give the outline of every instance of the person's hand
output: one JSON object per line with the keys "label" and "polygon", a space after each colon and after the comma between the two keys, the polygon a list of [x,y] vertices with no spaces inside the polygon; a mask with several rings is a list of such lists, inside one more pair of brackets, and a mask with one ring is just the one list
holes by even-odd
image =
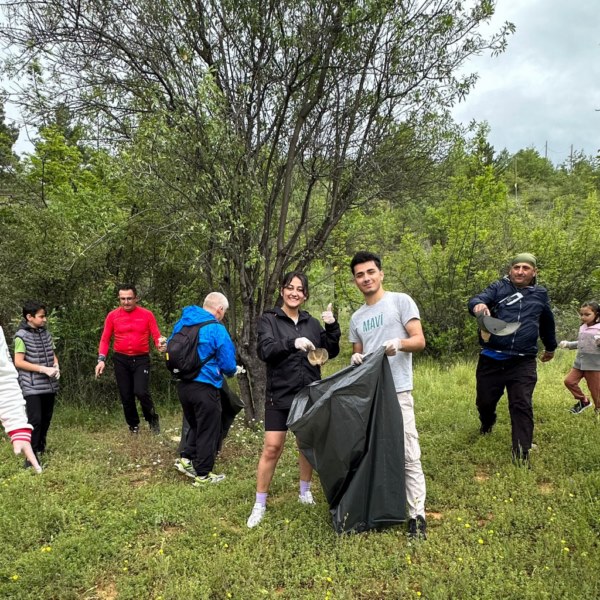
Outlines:
{"label": "person's hand", "polygon": [[314,345],[309,339],[305,337],[301,337],[296,339],[294,343],[296,349],[306,352],[316,349]]}
{"label": "person's hand", "polygon": [[97,379],[101,376],[104,371],[105,367],[105,361],[98,361],[98,362],[95,368],[95,378]]}
{"label": "person's hand", "polygon": [[240,365],[236,365],[236,369],[235,376],[240,376],[238,375],[246,373],[246,369],[242,366]]}
{"label": "person's hand", "polygon": [[37,473],[41,473],[42,469],[38,462],[37,458],[34,452],[30,443],[26,441],[22,440],[15,440],[13,443],[13,449],[15,454],[17,455],[22,453],[25,457],[31,464],[34,469]]}
{"label": "person's hand", "polygon": [[158,341],[159,341],[158,347],[157,348],[160,353],[162,353],[166,352],[167,348],[167,340],[164,336],[160,336]]}
{"label": "person's hand", "polygon": [[544,351],[544,352],[540,358],[541,362],[547,362],[553,359],[554,357],[554,352]]}
{"label": "person's hand", "polygon": [[327,324],[332,324],[335,322],[335,318],[332,311],[332,303],[329,303],[325,311],[323,311],[321,317],[324,323]]}
{"label": "person's hand", "polygon": [[364,358],[364,354],[360,353],[356,352],[358,353],[354,353],[351,357],[351,365],[357,366],[363,363]]}
{"label": "person's hand", "polygon": [[399,338],[396,338],[385,341],[383,345],[385,348],[385,354],[388,356],[394,356],[401,350],[402,346],[402,340]]}
{"label": "person's hand", "polygon": [[59,373],[59,369],[53,366],[53,367],[40,366],[39,371],[41,373],[46,375],[51,378],[55,378],[57,373]]}
{"label": "person's hand", "polygon": [[597,346],[600,346],[600,335],[595,335],[594,338],[595,341]]}
{"label": "person's hand", "polygon": [[487,305],[483,303],[479,303],[473,307],[473,312],[476,317],[478,313],[482,312],[486,316],[490,316],[490,312],[488,307]]}
{"label": "person's hand", "polygon": [[558,345],[559,347],[565,349],[563,348],[568,348],[568,346],[569,342],[565,340],[561,341],[560,341]]}
{"label": "person's hand", "polygon": [[60,371],[58,367],[56,367],[56,372],[54,376],[54,378],[57,382],[60,378]]}

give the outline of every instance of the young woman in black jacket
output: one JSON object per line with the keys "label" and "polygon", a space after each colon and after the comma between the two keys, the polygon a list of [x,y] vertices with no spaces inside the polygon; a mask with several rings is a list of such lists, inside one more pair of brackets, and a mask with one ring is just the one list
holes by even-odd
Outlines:
{"label": "young woman in black jacket", "polygon": [[[299,309],[309,296],[308,281],[305,274],[295,271],[286,274],[282,281],[278,306],[264,312],[259,321],[257,347],[258,356],[267,364],[267,383],[265,403],[265,434],[263,450],[258,464],[256,501],[246,525],[251,528],[259,524],[265,514],[268,491],[277,463],[283,450],[287,431],[286,422],[294,396],[305,386],[321,378],[320,367],[312,365],[308,359],[308,352],[317,348],[324,348],[331,359],[339,354],[340,328],[331,311],[331,305],[322,314],[324,328],[307,312]],[[310,488],[312,468],[304,456],[299,453],[300,483],[299,501],[304,504],[315,504]]]}

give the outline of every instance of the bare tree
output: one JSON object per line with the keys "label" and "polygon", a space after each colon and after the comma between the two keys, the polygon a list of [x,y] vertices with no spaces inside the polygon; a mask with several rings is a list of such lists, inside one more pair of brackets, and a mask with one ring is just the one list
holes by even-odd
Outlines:
{"label": "bare tree", "polygon": [[265,377],[255,351],[257,317],[272,300],[282,273],[290,267],[303,268],[320,255],[331,232],[345,212],[378,196],[376,164],[377,150],[399,123],[450,105],[472,87],[475,76],[458,77],[457,70],[469,56],[488,50],[501,52],[513,27],[508,23],[487,40],[477,30],[494,12],[493,0],[474,1],[469,8],[457,0],[242,0],[113,0],[15,0],[4,3],[7,20],[0,33],[13,51],[6,72],[23,80],[17,99],[40,117],[59,101],[100,130],[105,139],[141,142],[139,158],[170,193],[159,200],[174,210],[191,216],[206,234],[206,251],[212,264],[221,261],[222,283],[241,304],[241,322],[236,332],[239,353],[253,379],[242,382],[251,417],[262,418]]}

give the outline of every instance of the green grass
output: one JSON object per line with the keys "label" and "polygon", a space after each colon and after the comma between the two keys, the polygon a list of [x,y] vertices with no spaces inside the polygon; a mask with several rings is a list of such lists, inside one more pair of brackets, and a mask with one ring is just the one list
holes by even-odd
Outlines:
{"label": "green grass", "polygon": [[164,401],[161,407],[163,432],[158,438],[145,431],[138,437],[129,436],[116,403],[109,412],[58,405],[49,437],[50,453],[45,472],[39,477],[22,470],[7,441],[0,441],[0,598],[37,599],[297,599],[448,598],[491,599],[598,598],[600,581],[596,573],[599,558],[600,508],[600,424],[590,409],[577,417],[566,412],[572,401],[562,382],[575,354],[562,352],[553,363],[540,365],[535,400],[537,450],[530,470],[513,466],[510,459],[510,428],[505,398],[500,403],[498,423],[491,436],[480,437],[474,402],[474,364],[465,362],[449,367],[421,361],[416,368],[415,396],[428,493],[429,540],[410,545],[402,528],[340,537],[333,532],[323,494],[316,483],[317,508],[302,506],[297,501],[296,454],[291,436],[274,479],[265,522],[251,531],[244,526],[254,500],[254,474],[263,436],[235,423],[217,468],[229,476],[223,484],[199,490],[173,468],[180,417],[177,407]]}

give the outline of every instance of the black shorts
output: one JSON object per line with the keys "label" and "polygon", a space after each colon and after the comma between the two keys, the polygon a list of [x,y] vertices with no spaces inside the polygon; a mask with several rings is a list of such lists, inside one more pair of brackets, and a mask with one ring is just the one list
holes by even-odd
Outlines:
{"label": "black shorts", "polygon": [[286,424],[290,411],[289,407],[288,409],[265,409],[265,423],[264,425],[265,431],[287,431],[288,429]]}

